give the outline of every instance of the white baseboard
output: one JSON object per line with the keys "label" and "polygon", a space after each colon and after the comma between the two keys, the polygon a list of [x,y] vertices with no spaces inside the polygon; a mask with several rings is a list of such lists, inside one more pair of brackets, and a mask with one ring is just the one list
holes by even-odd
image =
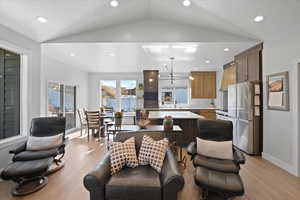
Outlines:
{"label": "white baseboard", "polygon": [[266,161],[267,160],[277,166],[285,170],[295,176],[298,176],[297,171],[294,166],[291,165],[269,154],[263,152],[262,155],[262,159],[263,157]]}

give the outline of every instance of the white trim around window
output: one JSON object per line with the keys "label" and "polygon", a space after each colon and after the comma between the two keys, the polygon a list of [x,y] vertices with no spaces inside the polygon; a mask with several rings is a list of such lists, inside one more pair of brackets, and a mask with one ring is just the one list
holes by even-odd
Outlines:
{"label": "white trim around window", "polygon": [[0,40],[0,48],[20,54],[20,60],[21,58],[20,67],[20,135],[0,140],[0,149],[4,148],[14,143],[22,141],[27,137],[28,131],[28,77],[28,68],[29,62],[32,57],[32,53],[31,51],[2,40]]}

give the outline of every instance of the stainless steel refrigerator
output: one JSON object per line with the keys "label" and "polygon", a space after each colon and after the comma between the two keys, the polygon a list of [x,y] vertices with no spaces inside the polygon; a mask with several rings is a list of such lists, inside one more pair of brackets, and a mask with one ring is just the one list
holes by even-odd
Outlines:
{"label": "stainless steel refrigerator", "polygon": [[262,143],[261,134],[261,92],[260,83],[250,82],[244,82],[229,86],[228,91],[228,102],[229,116],[235,119],[235,129],[233,135],[233,144],[240,149],[249,154],[253,155],[257,155],[261,154],[261,141]]}

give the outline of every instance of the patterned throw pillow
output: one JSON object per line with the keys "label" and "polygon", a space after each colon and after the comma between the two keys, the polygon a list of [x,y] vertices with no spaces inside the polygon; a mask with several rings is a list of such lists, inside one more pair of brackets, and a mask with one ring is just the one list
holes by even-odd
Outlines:
{"label": "patterned throw pillow", "polygon": [[158,172],[160,173],[163,165],[163,163],[165,156],[166,150],[168,146],[168,139],[164,139],[157,141],[146,135],[144,135],[143,138],[141,147],[139,153],[139,164],[142,165],[148,165],[148,164],[152,167]]}
{"label": "patterned throw pillow", "polygon": [[125,165],[129,167],[134,168],[138,166],[138,161],[136,153],[135,144],[135,138],[133,137],[123,142],[113,142],[109,144],[109,147],[111,151],[110,157],[111,163],[111,173],[112,175],[120,171]]}

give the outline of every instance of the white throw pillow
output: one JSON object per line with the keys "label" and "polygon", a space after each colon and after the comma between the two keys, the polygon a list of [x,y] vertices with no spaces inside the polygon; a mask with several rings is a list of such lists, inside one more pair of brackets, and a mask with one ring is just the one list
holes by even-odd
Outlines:
{"label": "white throw pillow", "polygon": [[58,147],[63,144],[63,134],[59,134],[59,135],[44,137],[39,137],[29,136],[27,142],[26,149],[30,151],[46,150]]}
{"label": "white throw pillow", "polygon": [[205,140],[198,138],[197,139],[197,153],[205,156],[215,158],[222,159],[226,159],[233,160],[233,154],[232,145],[232,141],[225,141],[221,142]]}

